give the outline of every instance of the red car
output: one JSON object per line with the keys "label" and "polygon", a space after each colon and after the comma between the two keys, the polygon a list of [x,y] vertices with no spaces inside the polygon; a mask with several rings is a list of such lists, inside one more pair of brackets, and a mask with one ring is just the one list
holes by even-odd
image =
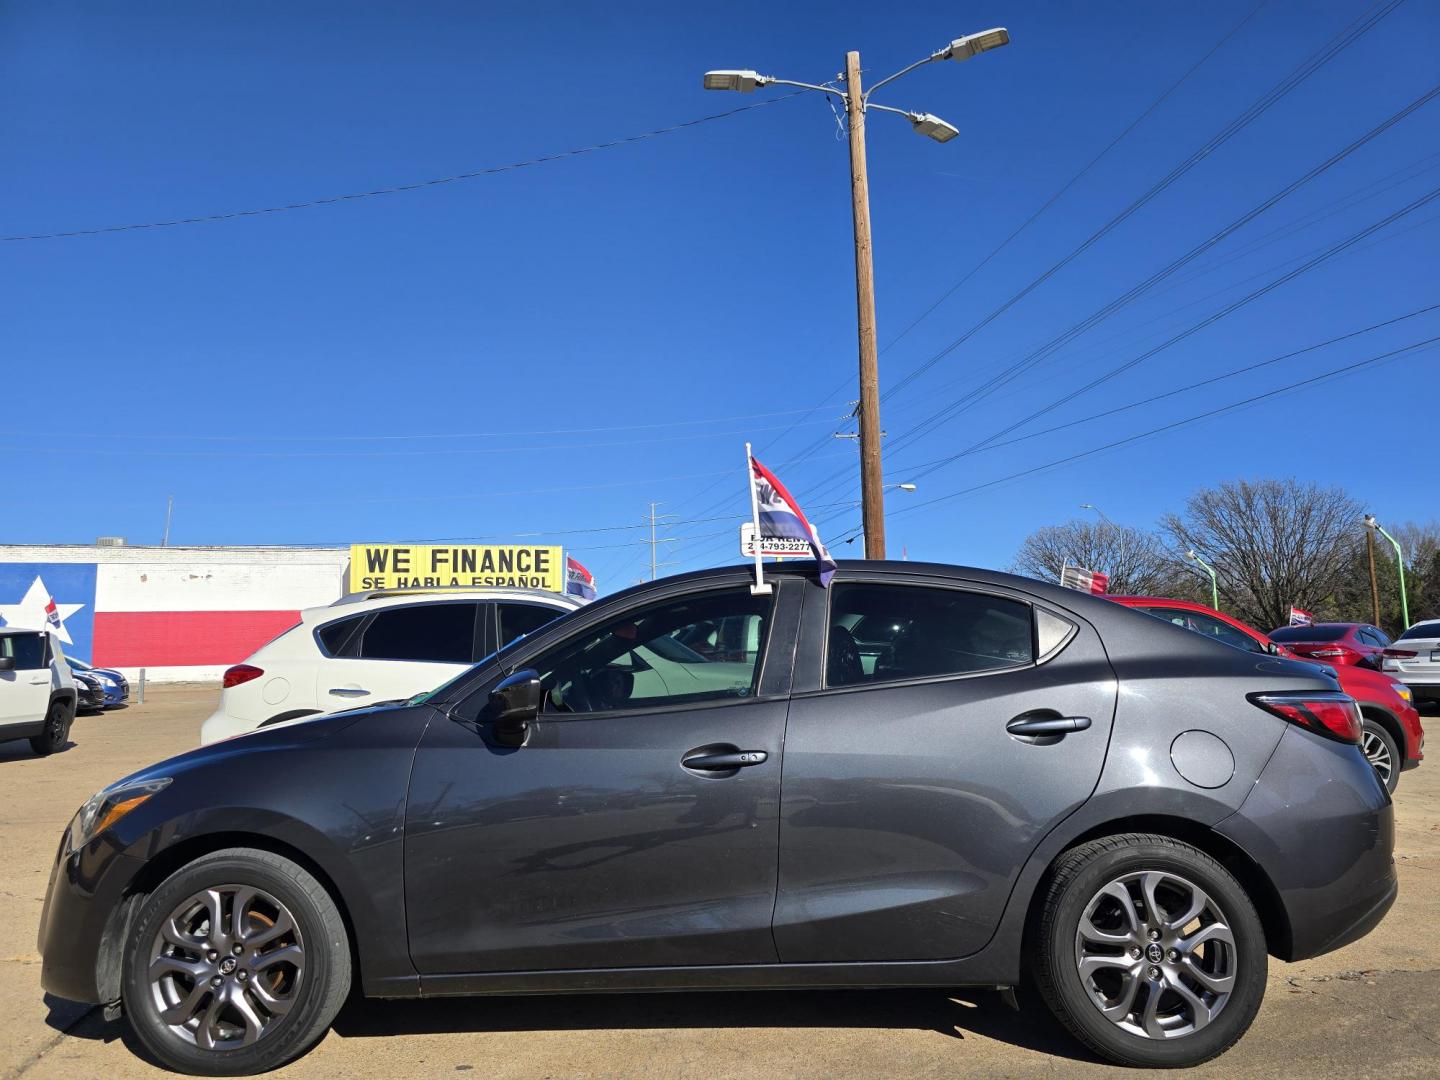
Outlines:
{"label": "red car", "polygon": [[1384,649],[1392,643],[1389,637],[1373,625],[1354,623],[1318,623],[1306,626],[1287,626],[1271,631],[1269,637],[1299,656],[1335,665],[1361,665],[1380,671]]}
{"label": "red car", "polygon": [[[1388,676],[1363,665],[1338,663],[1333,669],[1343,691],[1359,702],[1364,719],[1362,745],[1368,759],[1388,789],[1393,792],[1398,783],[1400,772],[1417,766],[1423,758],[1424,731],[1409,688]],[[1245,650],[1273,654],[1324,664],[1329,658],[1302,655],[1292,649],[1290,641],[1278,642],[1240,621],[1199,603],[1169,598],[1141,596],[1109,596],[1109,600],[1138,609]]]}

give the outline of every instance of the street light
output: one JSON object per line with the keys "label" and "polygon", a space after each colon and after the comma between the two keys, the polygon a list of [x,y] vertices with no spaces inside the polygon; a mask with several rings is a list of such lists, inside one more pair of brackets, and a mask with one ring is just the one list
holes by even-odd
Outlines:
{"label": "street light", "polygon": [[1402,548],[1398,541],[1381,526],[1373,515],[1367,513],[1363,518],[1366,526],[1374,529],[1382,535],[1394,548],[1396,556],[1403,624],[1403,628],[1408,628],[1410,625],[1404,567],[1404,558]]}
{"label": "street light", "polygon": [[1103,523],[1113,528],[1115,527],[1114,524],[1103,511],[1099,507],[1089,503],[1083,503],[1079,508],[1092,510],[1096,512]]}
{"label": "street light", "polygon": [[1194,550],[1190,549],[1186,553],[1186,557],[1195,562],[1207,572],[1211,580],[1212,590],[1212,606],[1215,610],[1219,611],[1217,577],[1215,569],[1197,554]]}
{"label": "street light", "polygon": [[[862,513],[866,558],[885,558],[885,535],[880,437],[878,352],[875,317],[872,241],[869,208],[864,115],[871,108],[905,116],[915,132],[941,143],[951,141],[960,133],[957,127],[932,114],[912,112],[870,102],[873,92],[928,63],[950,60],[961,61],[1009,43],[1008,31],[1000,27],[956,38],[942,48],[874,84],[868,92],[862,92],[859,51],[847,52],[845,72],[826,86],[764,76],[753,70],[728,69],[705,72],[703,83],[706,90],[726,90],[748,93],[761,86],[785,85],[844,99],[848,120],[855,260],[859,354],[859,418],[861,451]],[[834,83],[844,80],[843,93]]]}

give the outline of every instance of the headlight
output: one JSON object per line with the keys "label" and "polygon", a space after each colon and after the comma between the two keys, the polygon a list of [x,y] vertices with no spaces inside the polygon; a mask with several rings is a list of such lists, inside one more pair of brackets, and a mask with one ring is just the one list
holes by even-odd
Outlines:
{"label": "headlight", "polygon": [[1397,683],[1394,688],[1397,695],[1409,705],[1413,705],[1413,692],[1409,687],[1403,684]]}
{"label": "headlight", "polygon": [[125,784],[103,790],[90,797],[77,813],[71,826],[69,847],[71,851],[82,847],[171,783],[171,778],[155,778]]}

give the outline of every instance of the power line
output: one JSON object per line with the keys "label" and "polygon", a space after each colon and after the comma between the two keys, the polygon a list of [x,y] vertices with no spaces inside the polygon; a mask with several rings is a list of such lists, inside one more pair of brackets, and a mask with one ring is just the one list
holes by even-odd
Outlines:
{"label": "power line", "polygon": [[805,91],[795,91],[729,110],[629,136],[526,160],[415,182],[273,206],[148,222],[44,233],[0,237],[0,243],[60,239],[215,222],[294,211],[409,192],[537,166],[618,147],[679,132],[692,127],[773,105],[796,96]]}
{"label": "power line", "polygon": [[1211,418],[1330,379],[1346,376],[1369,366],[1398,358],[1404,354],[1433,348],[1440,343],[1440,337],[1433,337],[1374,357],[1342,366],[1308,378],[1133,435],[992,480],[917,503],[910,504],[895,512],[894,516],[915,512],[926,507],[1055,468],[1160,434]]}
{"label": "power line", "polygon": [[884,397],[889,398],[920,376],[1044,283],[1181,178],[1195,166],[1248,126],[1395,10],[1405,0],[1389,0],[1383,6],[1361,17],[1349,25],[1185,158],[1160,180],[1061,259],[1018,291],[965,332],[914,369],[886,392]]}

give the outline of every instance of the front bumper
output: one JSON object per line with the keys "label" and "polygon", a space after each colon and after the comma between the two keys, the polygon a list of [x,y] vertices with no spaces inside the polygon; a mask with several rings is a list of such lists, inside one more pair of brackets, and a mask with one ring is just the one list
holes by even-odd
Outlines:
{"label": "front bumper", "polygon": [[1333,951],[1365,935],[1377,925],[1397,897],[1398,881],[1393,856],[1394,829],[1392,801],[1358,747],[1290,728],[1239,810],[1216,825],[1216,830],[1236,843],[1270,877],[1288,925],[1287,940],[1270,942],[1271,951],[1290,962]]}
{"label": "front bumper", "polygon": [[106,833],[79,851],[69,852],[71,832],[67,826],[56,855],[41,916],[37,947],[43,959],[41,981],[44,990],[66,999],[91,1004],[109,1003],[119,997],[120,955],[129,905],[122,903],[126,890],[144,862],[120,851],[113,840],[107,842]]}

